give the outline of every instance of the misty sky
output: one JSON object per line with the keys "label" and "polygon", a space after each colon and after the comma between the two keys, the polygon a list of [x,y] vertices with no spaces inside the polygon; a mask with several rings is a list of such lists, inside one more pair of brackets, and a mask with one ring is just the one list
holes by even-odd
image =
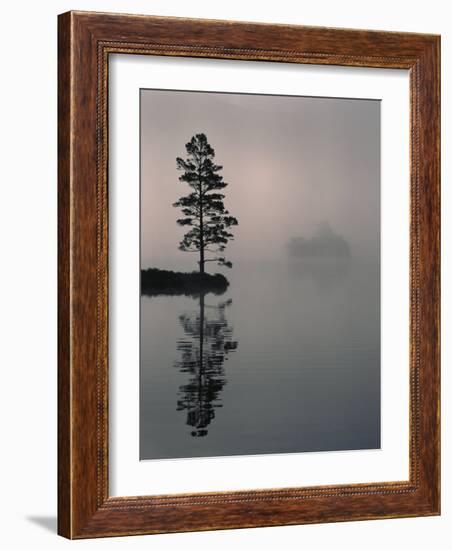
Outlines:
{"label": "misty sky", "polygon": [[215,162],[225,167],[222,173],[229,186],[223,190],[226,206],[239,223],[234,229],[235,239],[226,249],[226,256],[230,261],[283,259],[287,254],[286,246],[289,238],[299,236],[310,237],[319,223],[329,222],[334,231],[342,235],[349,241],[353,254],[362,254],[378,260],[379,248],[380,199],[380,102],[375,100],[338,99],[174,91],[141,90],[141,196],[142,266],[178,269],[197,269],[196,254],[178,251],[178,244],[187,227],[179,227],[176,222],[181,212],[171,204],[190,190],[187,184],[178,181],[179,173],[176,169],[176,156],[186,157],[185,144],[196,133],[205,133],[216,153]]}

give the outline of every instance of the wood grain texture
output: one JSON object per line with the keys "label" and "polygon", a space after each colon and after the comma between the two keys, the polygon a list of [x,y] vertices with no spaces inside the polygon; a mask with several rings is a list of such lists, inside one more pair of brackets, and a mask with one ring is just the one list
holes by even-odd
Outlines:
{"label": "wood grain texture", "polygon": [[[58,530],[62,536],[74,538],[248,527],[440,514],[439,425],[439,301],[440,295],[439,174],[439,36],[354,30],[78,12],[70,12],[59,16],[59,322],[59,489]],[[410,329],[410,481],[355,485],[139,497],[108,497],[108,161],[108,58],[111,53],[181,56],[409,69],[411,114]]]}
{"label": "wood grain texture", "polygon": [[71,362],[70,355],[71,351],[70,338],[70,303],[71,299],[70,284],[70,248],[71,244],[70,229],[71,218],[70,211],[70,192],[71,170],[70,166],[71,150],[71,124],[70,120],[71,112],[70,51],[70,34],[69,30],[70,14],[60,16],[59,23],[58,46],[58,160],[58,528],[59,532],[70,536],[71,530],[70,514],[66,512],[72,508],[71,497],[71,450],[70,446],[71,436],[70,384]]}

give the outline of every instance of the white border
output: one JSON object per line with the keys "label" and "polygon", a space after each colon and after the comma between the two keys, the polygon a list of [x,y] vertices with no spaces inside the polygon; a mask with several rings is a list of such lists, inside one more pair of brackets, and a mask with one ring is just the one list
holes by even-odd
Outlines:
{"label": "white border", "polygon": [[[110,495],[115,496],[272,488],[334,484],[407,480],[409,473],[409,208],[409,90],[408,71],[217,60],[124,55],[110,55],[110,149],[109,153],[110,249]],[[373,98],[382,100],[381,232],[382,254],[381,284],[382,442],[381,450],[353,451],[139,461],[139,213],[139,88],[155,88],[302,95],[312,96]]]}

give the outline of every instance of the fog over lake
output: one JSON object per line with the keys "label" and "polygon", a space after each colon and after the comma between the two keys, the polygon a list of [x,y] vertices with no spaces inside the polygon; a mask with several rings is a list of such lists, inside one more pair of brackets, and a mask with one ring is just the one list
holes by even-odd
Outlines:
{"label": "fog over lake", "polygon": [[187,228],[176,223],[181,211],[171,205],[190,190],[187,184],[178,180],[176,157],[186,157],[185,145],[196,133],[204,133],[215,152],[215,162],[223,166],[225,206],[238,221],[224,254],[233,264],[232,269],[206,263],[208,273],[224,273],[230,284],[222,294],[141,296],[140,459],[380,448],[380,101],[341,99],[141,90],[141,267],[188,272],[198,270],[197,254],[180,251],[178,245]]}

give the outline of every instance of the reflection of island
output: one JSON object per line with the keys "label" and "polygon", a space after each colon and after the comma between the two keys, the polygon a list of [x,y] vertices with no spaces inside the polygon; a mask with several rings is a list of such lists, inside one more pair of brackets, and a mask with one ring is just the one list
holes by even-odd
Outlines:
{"label": "reflection of island", "polygon": [[347,258],[351,256],[350,245],[343,237],[335,233],[328,223],[321,223],[318,227],[313,236],[309,239],[302,237],[292,238],[288,245],[288,252],[291,257],[300,258]]}
{"label": "reflection of island", "polygon": [[288,266],[290,274],[297,279],[312,281],[319,290],[324,291],[328,291],[333,290],[346,281],[350,274],[352,263],[350,259],[338,257],[334,258],[315,258],[292,258]]}
{"label": "reflection of island", "polygon": [[226,308],[230,306],[232,299],[214,306],[205,305],[204,294],[199,296],[199,311],[183,314],[179,318],[187,337],[178,342],[177,348],[181,354],[181,359],[174,364],[181,372],[189,375],[189,382],[179,387],[177,409],[187,411],[187,425],[192,426],[191,436],[196,437],[207,436],[207,427],[215,416],[215,408],[221,407],[221,400],[219,396],[226,382],[224,370],[224,363],[229,353],[235,351],[238,345],[238,341],[233,339],[233,329],[229,325],[225,315]]}

